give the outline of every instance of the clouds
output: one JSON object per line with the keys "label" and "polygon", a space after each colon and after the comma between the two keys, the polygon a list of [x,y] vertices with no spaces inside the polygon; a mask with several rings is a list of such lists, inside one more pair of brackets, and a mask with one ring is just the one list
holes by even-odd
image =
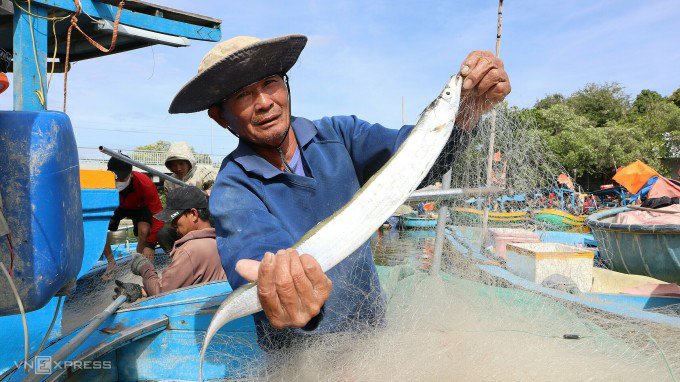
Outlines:
{"label": "clouds", "polygon": [[[213,1],[191,2],[163,1],[163,5],[222,19],[223,40],[240,34],[265,38],[290,33],[302,33],[309,36],[309,43],[291,74],[293,114],[312,118],[340,114],[355,114],[367,120],[395,127],[401,124],[401,96],[406,100],[405,121],[414,123],[423,107],[438,93],[448,77],[457,71],[460,61],[473,49],[494,49],[496,29],[496,1],[352,1],[234,2]],[[634,95],[645,87],[667,94],[680,86],[677,41],[680,3],[673,1],[584,1],[554,2],[513,0],[504,4],[503,38],[501,52],[513,85],[510,104],[529,106],[549,92],[571,93],[588,82],[619,81]],[[128,148],[159,140],[185,140],[201,151],[225,154],[235,147],[236,140],[210,120],[205,113],[170,115],[166,111],[171,100],[184,83],[195,74],[198,63],[213,44],[193,40],[187,49],[158,46],[77,63],[69,77],[69,114],[74,123],[78,145]],[[55,75],[48,100],[52,109],[61,108],[61,75]],[[11,94],[0,95],[0,109],[11,109]]]}

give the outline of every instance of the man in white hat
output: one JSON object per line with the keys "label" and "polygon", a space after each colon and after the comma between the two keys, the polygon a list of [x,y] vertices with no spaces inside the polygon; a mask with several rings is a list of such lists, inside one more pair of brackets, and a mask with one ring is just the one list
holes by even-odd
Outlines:
{"label": "man in white hat", "polygon": [[[307,337],[311,333],[327,333],[372,327],[383,322],[385,303],[368,242],[324,275],[316,259],[307,254],[300,255],[290,247],[310,229],[345,205],[363,184],[388,161],[411,131],[413,125],[394,130],[353,117],[332,117],[314,121],[292,116],[290,91],[286,74],[296,61],[307,41],[303,35],[288,35],[266,40],[240,36],[218,44],[203,58],[197,75],[184,86],[172,101],[169,113],[187,113],[207,110],[210,117],[239,138],[239,145],[223,162],[210,198],[210,210],[214,218],[220,257],[229,282],[235,288],[249,281],[258,280],[258,293],[264,313],[255,316],[260,343],[266,349],[282,348]],[[510,91],[510,85],[502,61],[489,52],[474,51],[464,60],[459,73],[464,77],[462,106],[456,123],[458,127],[443,152],[452,153],[458,148],[462,131],[474,127],[480,115],[505,98]],[[444,155],[439,159],[443,165],[452,159]]]}

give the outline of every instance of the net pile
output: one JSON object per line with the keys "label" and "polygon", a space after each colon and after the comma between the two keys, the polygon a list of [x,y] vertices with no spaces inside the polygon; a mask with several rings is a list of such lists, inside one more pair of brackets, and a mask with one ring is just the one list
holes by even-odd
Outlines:
{"label": "net pile", "polygon": [[[526,212],[520,218],[490,222],[491,227],[511,227],[539,231],[554,228],[532,218],[531,210],[550,207],[547,190],[561,187],[557,177],[566,172],[546,150],[532,120],[519,110],[497,109],[495,124],[490,116],[483,118],[475,132],[463,137],[465,150],[450,154],[451,162],[435,171],[437,177],[451,167],[453,171],[452,187],[475,188],[487,185],[487,162],[491,129],[495,130],[492,186],[505,188],[504,194],[491,197],[475,194],[452,200],[432,200],[437,207],[447,205],[452,213],[448,224],[450,237],[444,249],[441,274],[429,276],[434,245],[434,231],[408,231],[382,230],[372,240],[372,249],[387,300],[385,325],[375,328],[357,319],[355,331],[313,337],[293,347],[251,362],[244,362],[242,353],[227,354],[214,350],[207,351],[209,359],[240,363],[243,372],[238,377],[248,380],[302,381],[481,380],[644,380],[675,381],[680,371],[680,332],[677,328],[624,317],[521,288],[484,272],[478,266],[482,261],[469,255],[473,252],[484,253],[488,250],[481,244],[484,209],[499,213]],[[676,310],[667,307],[663,312],[677,315]],[[418,210],[418,203],[410,203],[411,209]],[[581,208],[576,201],[573,212]],[[257,345],[241,343],[244,348]]]}

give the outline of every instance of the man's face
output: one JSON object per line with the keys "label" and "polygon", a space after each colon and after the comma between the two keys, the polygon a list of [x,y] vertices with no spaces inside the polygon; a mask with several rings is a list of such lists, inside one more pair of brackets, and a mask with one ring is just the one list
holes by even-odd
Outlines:
{"label": "man's face", "polygon": [[222,103],[221,108],[223,118],[227,121],[229,126],[240,136],[257,144],[269,146],[278,146],[284,138],[290,122],[290,112],[288,104],[288,95],[285,83],[280,75],[274,75],[263,79],[239,90]]}
{"label": "man's face", "polygon": [[176,175],[181,179],[182,179],[187,175],[191,168],[190,162],[186,160],[173,160],[168,163],[168,168]]}
{"label": "man's face", "polygon": [[182,213],[176,218],[171,223],[172,227],[175,228],[180,237],[182,237],[191,231],[195,230],[196,223],[198,218],[198,213],[196,209],[191,209]]}

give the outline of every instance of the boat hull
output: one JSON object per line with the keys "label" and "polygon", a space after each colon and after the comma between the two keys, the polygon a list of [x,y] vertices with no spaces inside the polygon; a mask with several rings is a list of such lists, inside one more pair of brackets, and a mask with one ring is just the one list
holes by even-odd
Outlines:
{"label": "boat hull", "polygon": [[613,218],[621,212],[632,211],[628,208],[622,207],[601,212],[591,215],[586,221],[592,232],[597,242],[600,255],[610,265],[613,270],[624,273],[642,275],[651,277],[668,282],[680,284],[680,225],[657,225],[651,226],[624,224],[613,224]]}
{"label": "boat hull", "polygon": [[548,224],[556,229],[577,232],[587,232],[589,231],[588,227],[584,225],[585,217],[583,216],[578,216],[556,209],[543,209],[532,212],[533,219],[539,222]]}
{"label": "boat hull", "polygon": [[84,244],[84,253],[81,268],[77,278],[80,278],[88,272],[100,258],[106,242],[109,222],[119,204],[119,194],[115,186],[115,179],[113,173],[108,171],[88,170],[80,170],[81,186],[81,195],[83,216]]}
{"label": "boat hull", "polygon": [[[520,211],[518,212],[489,212],[488,217],[488,224],[492,226],[504,226],[504,227],[523,224],[527,219],[528,215],[527,212]],[[484,215],[484,210],[469,208],[453,208],[451,211],[453,219],[458,223],[456,224],[475,226],[482,222]]]}
{"label": "boat hull", "polygon": [[427,218],[405,215],[399,216],[399,224],[401,228],[408,229],[432,229],[436,228],[438,218]]}

